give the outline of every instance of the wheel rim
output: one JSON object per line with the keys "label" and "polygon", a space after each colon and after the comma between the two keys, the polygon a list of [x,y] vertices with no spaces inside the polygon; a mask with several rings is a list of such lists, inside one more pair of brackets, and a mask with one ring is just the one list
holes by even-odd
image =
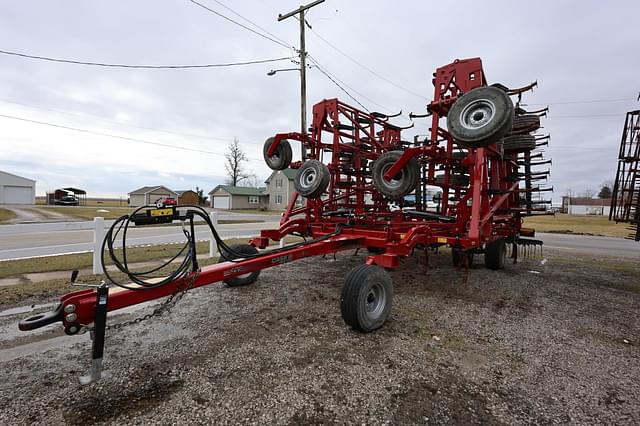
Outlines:
{"label": "wheel rim", "polygon": [[491,101],[484,99],[480,99],[472,102],[464,108],[460,115],[460,123],[464,128],[472,130],[480,129],[492,121],[496,111],[496,107]]}
{"label": "wheel rim", "polygon": [[370,319],[377,319],[381,315],[384,310],[386,303],[386,292],[383,286],[378,283],[376,283],[371,286],[365,298],[365,312],[366,316]]}
{"label": "wheel rim", "polygon": [[403,175],[401,170],[396,176],[389,180],[387,180],[384,176],[394,163],[391,163],[384,165],[382,169],[382,180],[385,182],[386,186],[392,189],[396,189],[400,187],[402,184],[402,177]]}
{"label": "wheel rim", "polygon": [[299,183],[301,188],[308,189],[312,187],[317,178],[317,174],[315,170],[311,168],[304,169],[300,176]]}

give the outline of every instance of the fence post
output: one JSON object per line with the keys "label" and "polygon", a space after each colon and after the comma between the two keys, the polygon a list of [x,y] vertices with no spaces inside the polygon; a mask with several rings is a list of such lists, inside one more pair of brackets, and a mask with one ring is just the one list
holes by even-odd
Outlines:
{"label": "fence post", "polygon": [[[210,232],[210,244],[209,257],[214,257],[217,253],[217,244],[215,240],[212,232]],[[211,221],[213,224],[214,228],[217,228],[218,224],[218,213],[214,211],[209,214]]]}
{"label": "fence post", "polygon": [[93,274],[102,274],[104,271],[102,267],[101,261],[102,251],[102,247],[104,236],[104,218],[100,217],[94,217],[94,237],[93,260]]}

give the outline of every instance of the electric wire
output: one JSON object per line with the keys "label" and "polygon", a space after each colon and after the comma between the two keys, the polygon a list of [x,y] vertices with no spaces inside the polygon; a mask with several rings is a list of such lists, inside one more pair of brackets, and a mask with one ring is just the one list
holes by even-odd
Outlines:
{"label": "electric wire", "polygon": [[70,64],[102,67],[117,68],[144,69],[186,69],[209,68],[229,67],[268,63],[282,61],[292,59],[289,57],[284,57],[258,60],[235,62],[215,64],[178,65],[143,65],[121,64],[98,62],[81,61],[48,57],[3,50],[0,50],[0,54],[45,61]]}
{"label": "electric wire", "polygon": [[[64,114],[84,118],[90,118],[126,127],[163,133],[190,138],[204,139],[225,142],[232,142],[232,139],[229,139],[207,135],[192,134],[141,126],[125,123],[118,121],[109,119],[105,117],[85,113],[81,113],[33,105],[0,98],[0,102],[18,105],[34,109]],[[261,142],[243,140],[242,143],[260,145],[264,144]]]}
{"label": "electric wire", "polygon": [[322,36],[316,31],[312,28],[310,28],[313,34],[330,47],[343,56],[375,76],[397,88],[401,90],[414,96],[418,97],[423,100],[429,100],[424,96],[418,93],[400,85],[391,80],[365,65],[346,53],[330,42]]}
{"label": "electric wire", "polygon": [[213,1],[242,19],[247,22],[274,38],[281,42],[290,46],[290,48],[296,48],[291,44],[259,25],[249,19],[245,17],[241,14],[218,0],[213,0]]}
{"label": "electric wire", "polygon": [[221,13],[214,10],[195,0],[187,0],[190,2],[228,21],[249,31],[261,37],[279,45],[288,49],[292,47],[276,39],[268,36],[257,31]]}
{"label": "electric wire", "polygon": [[[47,122],[35,120],[4,114],[0,114],[0,117],[31,123],[57,128],[106,137],[116,138],[133,142],[158,146],[186,151],[203,153],[208,154],[225,157],[225,154],[217,152],[195,148],[150,141],[141,139],[112,134],[74,127]],[[259,159],[248,157],[249,160],[261,161]]]}
{"label": "electric wire", "polygon": [[310,55],[308,55],[309,59],[315,64],[319,71],[323,74],[341,90],[346,94],[361,107],[368,112],[371,111],[366,107],[350,93],[336,81],[332,75],[326,70]]}

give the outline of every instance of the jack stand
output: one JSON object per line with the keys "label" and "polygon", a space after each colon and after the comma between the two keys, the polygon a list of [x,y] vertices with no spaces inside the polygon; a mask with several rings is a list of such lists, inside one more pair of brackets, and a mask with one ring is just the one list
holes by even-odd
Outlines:
{"label": "jack stand", "polygon": [[93,341],[92,348],[92,357],[91,366],[87,375],[78,377],[81,385],[87,385],[102,378],[107,376],[106,372],[102,372],[102,366],[106,326],[107,308],[109,286],[103,281],[97,288],[97,295],[94,324],[94,331],[91,332],[91,337]]}

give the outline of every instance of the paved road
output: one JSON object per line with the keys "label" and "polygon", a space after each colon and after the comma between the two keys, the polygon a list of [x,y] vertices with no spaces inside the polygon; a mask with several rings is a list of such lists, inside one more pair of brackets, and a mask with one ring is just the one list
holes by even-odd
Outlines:
{"label": "paved road", "polygon": [[[75,230],[35,232],[26,231],[23,233],[11,235],[1,235],[0,240],[0,260],[4,260],[88,251],[93,250],[93,229]],[[261,229],[272,229],[278,226],[279,216],[239,214],[222,214],[218,220],[233,219],[255,219],[265,221],[258,223],[230,224],[218,225],[217,230],[222,237],[251,236],[257,235]],[[146,227],[130,228],[127,240],[130,245],[156,244],[186,241],[180,226],[161,226],[159,227]],[[196,237],[200,240],[209,239],[210,235],[208,227],[204,225],[197,225],[196,230]]]}
{"label": "paved road", "polygon": [[599,255],[617,257],[626,257],[640,260],[640,242],[620,238],[587,236],[545,233],[537,233],[537,238],[544,242],[544,248],[555,249],[565,251],[569,253],[574,252],[586,253],[594,255]]}

